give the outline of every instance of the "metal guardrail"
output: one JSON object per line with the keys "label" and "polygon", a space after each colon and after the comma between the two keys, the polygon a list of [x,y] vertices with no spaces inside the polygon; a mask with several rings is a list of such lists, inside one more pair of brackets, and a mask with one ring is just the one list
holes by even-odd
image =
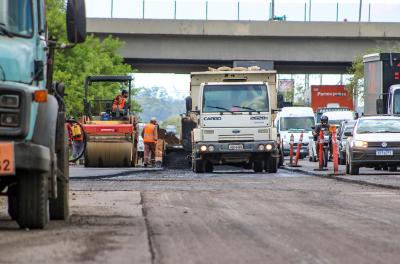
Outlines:
{"label": "metal guardrail", "polygon": [[374,0],[349,0],[345,2],[341,0],[333,0],[329,3],[318,0],[298,0],[294,1],[270,0],[264,1],[234,0],[230,1],[198,0],[187,1],[179,0],[86,0],[89,17],[127,18],[144,19],[184,19],[207,20],[233,20],[246,21],[250,20],[255,21],[277,20],[298,21],[334,21],[338,22],[349,21],[353,22],[357,21],[368,22],[400,22],[400,16],[396,15],[400,10],[400,4],[392,0],[389,4],[387,1],[377,2]]}

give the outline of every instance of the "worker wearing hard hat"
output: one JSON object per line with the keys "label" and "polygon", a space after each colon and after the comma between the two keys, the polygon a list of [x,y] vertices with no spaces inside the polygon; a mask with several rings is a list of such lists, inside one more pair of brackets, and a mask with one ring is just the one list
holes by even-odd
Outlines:
{"label": "worker wearing hard hat", "polygon": [[153,166],[155,163],[155,158],[156,146],[158,138],[157,125],[157,120],[154,116],[147,125],[145,125],[142,132],[142,136],[144,144],[144,165],[146,168],[149,164],[149,158],[151,163]]}
{"label": "worker wearing hard hat", "polygon": [[126,90],[122,90],[121,94],[117,96],[116,97],[113,102],[112,109],[114,112],[118,110],[123,110],[125,108],[126,98],[128,98],[128,91]]}

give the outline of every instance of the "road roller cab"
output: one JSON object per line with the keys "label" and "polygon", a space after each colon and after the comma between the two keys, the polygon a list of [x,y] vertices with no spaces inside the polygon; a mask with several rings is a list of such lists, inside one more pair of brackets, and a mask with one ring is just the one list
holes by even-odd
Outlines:
{"label": "road roller cab", "polygon": [[[138,134],[136,129],[137,119],[130,111],[131,102],[132,76],[87,76],[85,83],[85,87],[84,108],[85,114],[83,118],[83,127],[86,134],[85,165],[87,167],[125,167],[136,166],[137,160],[137,138]],[[106,99],[89,99],[89,90],[91,85],[96,82],[119,83],[123,86],[128,89],[128,96],[123,109],[113,108],[114,98]]]}

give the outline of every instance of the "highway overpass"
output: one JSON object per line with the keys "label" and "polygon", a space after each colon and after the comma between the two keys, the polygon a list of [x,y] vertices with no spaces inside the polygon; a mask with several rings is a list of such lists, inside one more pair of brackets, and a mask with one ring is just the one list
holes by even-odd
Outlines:
{"label": "highway overpass", "polygon": [[362,54],[367,50],[379,47],[389,51],[392,46],[398,46],[400,42],[400,23],[365,23],[343,22],[299,22],[277,21],[217,21],[183,20],[129,19],[87,18],[87,31],[102,38],[111,35],[119,38],[127,44],[120,51],[126,61],[141,72],[154,72],[187,73],[191,71],[205,70],[209,66],[223,66],[250,64],[258,64],[265,68],[275,68],[281,73],[345,73],[347,69],[356,56]]}

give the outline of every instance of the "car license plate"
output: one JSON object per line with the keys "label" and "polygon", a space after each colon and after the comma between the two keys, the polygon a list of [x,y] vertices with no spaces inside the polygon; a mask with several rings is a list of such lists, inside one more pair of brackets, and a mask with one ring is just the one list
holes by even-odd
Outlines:
{"label": "car license plate", "polygon": [[393,150],[387,149],[380,149],[376,150],[376,156],[393,156]]}
{"label": "car license plate", "polygon": [[244,148],[243,145],[244,144],[240,144],[236,145],[230,145],[228,146],[229,150],[242,150]]}
{"label": "car license plate", "polygon": [[0,175],[14,175],[15,173],[15,163],[14,144],[12,143],[0,143]]}

